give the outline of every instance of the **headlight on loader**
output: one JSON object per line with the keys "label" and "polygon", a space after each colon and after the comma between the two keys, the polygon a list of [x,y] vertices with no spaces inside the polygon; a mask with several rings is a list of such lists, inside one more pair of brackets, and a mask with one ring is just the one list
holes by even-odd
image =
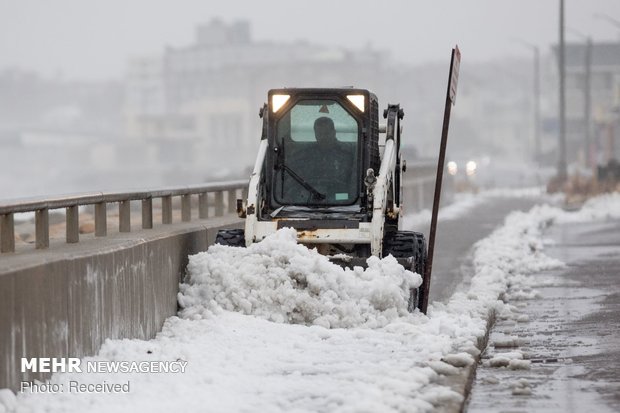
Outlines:
{"label": "headlight on loader", "polygon": [[288,95],[273,95],[272,98],[272,109],[273,113],[275,113],[289,100],[290,96]]}

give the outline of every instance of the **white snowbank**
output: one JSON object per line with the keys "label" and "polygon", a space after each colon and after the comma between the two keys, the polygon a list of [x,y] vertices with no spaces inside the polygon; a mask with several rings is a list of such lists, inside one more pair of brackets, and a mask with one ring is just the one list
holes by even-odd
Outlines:
{"label": "white snowbank", "polygon": [[208,251],[190,257],[187,282],[181,285],[179,302],[183,310],[180,317],[186,318],[209,317],[220,310],[235,311],[260,317],[274,322],[323,326],[327,328],[343,328],[363,326],[374,328],[384,326],[400,317],[408,316],[407,303],[410,288],[418,287],[422,281],[420,276],[404,269],[391,255],[383,259],[372,257],[367,259],[368,268],[344,269],[332,263],[324,256],[297,243],[295,229],[285,228],[264,240],[247,248],[232,248],[219,245],[212,246]]}
{"label": "white snowbank", "polygon": [[[186,360],[188,364],[185,374],[55,374],[52,383],[82,382],[131,383],[131,393],[119,395],[93,393],[71,394],[20,394],[17,399],[19,411],[63,412],[204,411],[224,412],[255,411],[283,412],[378,411],[427,412],[446,402],[459,402],[463,396],[438,383],[439,376],[458,372],[469,359],[465,353],[477,356],[475,344],[485,333],[490,312],[505,307],[498,297],[526,275],[563,264],[543,254],[542,230],[555,221],[612,217],[620,208],[620,196],[589,202],[579,214],[573,214],[546,206],[534,208],[530,213],[512,213],[501,227],[474,247],[475,274],[469,291],[458,292],[446,303],[429,306],[428,315],[403,313],[407,285],[420,281],[388,260],[371,260],[369,270],[340,271],[313,252],[295,244],[290,231],[283,231],[265,243],[246,250],[214,246],[206,253],[192,258],[187,285],[183,286],[180,301],[184,308],[178,317],[170,317],[155,340],[109,340],[102,348],[96,360]],[[526,368],[527,363],[516,357],[507,358],[507,368]],[[513,391],[527,395],[529,385],[520,381]]]}
{"label": "white snowbank", "polygon": [[605,194],[591,199],[586,202],[580,210],[573,212],[553,213],[553,210],[547,213],[552,216],[549,218],[551,222],[562,223],[573,223],[597,221],[612,219],[620,219],[620,192]]}

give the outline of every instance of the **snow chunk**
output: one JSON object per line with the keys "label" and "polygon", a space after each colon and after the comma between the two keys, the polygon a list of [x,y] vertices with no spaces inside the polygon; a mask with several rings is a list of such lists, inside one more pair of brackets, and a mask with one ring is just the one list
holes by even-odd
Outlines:
{"label": "snow chunk", "polygon": [[482,377],[482,381],[487,384],[499,384],[500,380],[497,377],[493,376]]}
{"label": "snow chunk", "polygon": [[500,355],[493,357],[489,362],[489,366],[493,368],[507,367],[510,363],[510,359],[505,357],[499,356]]}
{"label": "snow chunk", "polygon": [[[489,362],[490,367],[498,368],[501,367],[509,367],[511,363],[516,360],[522,361],[523,357],[522,353],[518,351],[512,352],[505,352],[496,354]],[[515,366],[519,365],[515,362]]]}
{"label": "snow chunk", "polygon": [[498,336],[493,339],[492,344],[493,344],[495,348],[504,348],[517,347],[520,345],[521,341],[518,336]]}
{"label": "snow chunk", "polygon": [[512,394],[515,395],[531,395],[532,393],[530,385],[528,380],[524,379],[519,379],[519,380],[513,383],[512,386]]}
{"label": "snow chunk", "polygon": [[511,359],[508,365],[508,368],[512,370],[529,370],[531,367],[531,360],[527,360]]}
{"label": "snow chunk", "polygon": [[409,316],[407,309],[410,288],[418,287],[422,281],[419,275],[405,269],[391,256],[381,259],[373,256],[367,259],[368,268],[356,267],[352,270],[332,263],[324,256],[296,242],[296,230],[285,228],[246,249],[215,245],[205,252],[189,257],[187,282],[181,285],[179,300],[182,309],[181,318],[200,318],[222,310],[239,312],[279,323],[318,325],[327,328],[342,328],[362,326],[372,328],[382,327],[399,318]]}
{"label": "snow chunk", "polygon": [[473,356],[468,353],[459,353],[457,354],[450,354],[443,357],[442,361],[455,367],[466,367],[474,363]]}
{"label": "snow chunk", "polygon": [[448,376],[451,375],[455,375],[459,373],[459,369],[445,362],[441,361],[432,361],[427,364],[438,374],[440,374]]}

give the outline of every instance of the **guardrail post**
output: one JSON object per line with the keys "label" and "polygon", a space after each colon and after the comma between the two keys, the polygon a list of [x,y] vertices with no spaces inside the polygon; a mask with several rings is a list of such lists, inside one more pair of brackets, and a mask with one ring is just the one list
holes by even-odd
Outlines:
{"label": "guardrail post", "polygon": [[78,206],[74,205],[66,208],[66,243],[75,243],[79,242],[79,213]]}
{"label": "guardrail post", "polygon": [[161,201],[162,205],[162,224],[172,224],[172,197],[170,196],[163,196]]}
{"label": "guardrail post", "polygon": [[182,195],[181,202],[181,209],[182,221],[185,222],[191,221],[191,194],[184,194],[186,195]]}
{"label": "guardrail post", "polygon": [[7,252],[15,252],[14,222],[14,218],[13,213],[8,213],[0,216],[0,252],[4,253]]}
{"label": "guardrail post", "polygon": [[107,235],[107,202],[101,202],[96,204],[95,205],[95,237],[103,237]]}
{"label": "guardrail post", "polygon": [[152,202],[152,198],[142,199],[142,229],[153,229],[153,215]]}
{"label": "guardrail post", "polygon": [[236,208],[237,190],[235,189],[230,189],[226,192],[228,192],[228,212],[230,213],[234,213],[236,212]]}
{"label": "guardrail post", "polygon": [[119,232],[131,232],[131,224],[130,219],[131,215],[130,200],[119,201]]}
{"label": "guardrail post", "polygon": [[215,216],[223,216],[224,210],[224,200],[223,191],[217,191],[215,194]]}
{"label": "guardrail post", "polygon": [[207,219],[209,215],[208,210],[208,193],[204,192],[206,193],[200,193],[199,196],[199,218],[202,219]]}
{"label": "guardrail post", "polygon": [[49,247],[49,212],[47,208],[43,209],[35,211],[35,229],[36,249],[45,249]]}

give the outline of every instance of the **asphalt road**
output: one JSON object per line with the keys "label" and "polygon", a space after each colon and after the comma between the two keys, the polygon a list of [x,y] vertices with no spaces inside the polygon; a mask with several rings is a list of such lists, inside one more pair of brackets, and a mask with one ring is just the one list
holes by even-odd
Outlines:
{"label": "asphalt road", "polygon": [[529,318],[528,322],[515,324],[509,321],[498,321],[491,334],[490,343],[497,335],[509,334],[520,338],[520,347],[507,349],[488,347],[483,360],[498,352],[519,350],[532,362],[530,370],[510,370],[506,368],[492,368],[484,363],[478,369],[469,404],[468,412],[620,412],[620,221],[603,223],[554,226],[547,235],[557,243],[545,253],[566,262],[566,268],[535,275],[533,288],[538,292],[538,298],[519,302],[509,302],[520,308],[521,312]]}

